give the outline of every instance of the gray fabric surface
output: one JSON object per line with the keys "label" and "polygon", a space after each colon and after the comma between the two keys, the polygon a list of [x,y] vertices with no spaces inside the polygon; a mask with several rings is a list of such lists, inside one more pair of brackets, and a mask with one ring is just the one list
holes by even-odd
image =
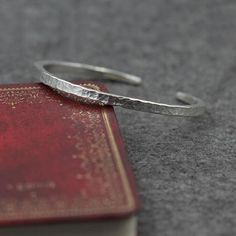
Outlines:
{"label": "gray fabric surface", "polygon": [[142,87],[136,87],[114,84],[109,86],[110,90],[117,93],[158,101],[175,102],[173,97],[176,91],[185,91],[204,99],[208,104],[208,114],[198,118],[184,118],[166,117],[116,108],[116,112],[127,149],[129,158],[134,172],[142,201],[142,208],[139,215],[139,234],[147,236],[164,235],[202,235],[236,235],[236,30],[236,2],[232,0],[160,0],[114,1],[108,0],[92,1],[88,0],[74,1],[53,0],[47,1],[1,0],[0,8],[0,82],[5,83],[37,81],[32,75],[32,61],[43,59],[59,59],[106,66],[135,74],[145,78]]}

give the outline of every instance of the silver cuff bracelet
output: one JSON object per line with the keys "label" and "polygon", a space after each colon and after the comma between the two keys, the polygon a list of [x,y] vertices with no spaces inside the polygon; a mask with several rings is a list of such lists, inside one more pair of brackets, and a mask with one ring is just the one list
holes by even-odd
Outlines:
{"label": "silver cuff bracelet", "polygon": [[79,101],[101,105],[107,105],[118,106],[139,111],[155,113],[163,115],[180,116],[198,116],[205,112],[205,103],[200,99],[185,93],[179,92],[177,94],[177,99],[187,104],[188,105],[171,105],[122,96],[99,91],[69,82],[58,77],[56,73],[66,73],[76,75],[79,77],[89,79],[105,79],[118,81],[136,85],[140,84],[142,80],[139,77],[114,70],[106,68],[77,63],[58,61],[40,61],[35,63],[37,70],[37,76],[42,83],[54,89],[61,94],[74,100]]}

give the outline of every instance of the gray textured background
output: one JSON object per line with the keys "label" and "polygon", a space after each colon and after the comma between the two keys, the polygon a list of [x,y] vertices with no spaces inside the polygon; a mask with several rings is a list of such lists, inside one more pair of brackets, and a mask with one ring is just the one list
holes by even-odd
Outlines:
{"label": "gray textured background", "polygon": [[41,59],[60,59],[106,66],[139,75],[145,79],[141,87],[124,86],[112,84],[109,88],[114,92],[147,99],[171,102],[176,102],[173,98],[176,91],[181,90],[203,98],[208,104],[208,113],[200,118],[193,119],[167,117],[120,109],[116,111],[128,153],[136,178],[143,205],[140,215],[139,230],[141,236],[172,235],[202,235],[236,235],[236,34],[236,0],[160,0],[118,1],[104,0],[94,1],[86,0],[76,1],[69,0],[65,1],[0,0],[0,83],[37,81],[31,74],[32,70],[30,66],[33,61]]}

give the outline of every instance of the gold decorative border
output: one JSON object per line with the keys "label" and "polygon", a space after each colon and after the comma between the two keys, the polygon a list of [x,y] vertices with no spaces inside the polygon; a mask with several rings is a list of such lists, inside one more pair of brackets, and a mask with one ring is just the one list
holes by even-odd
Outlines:
{"label": "gold decorative border", "polygon": [[[134,205],[134,201],[127,175],[123,165],[119,150],[115,140],[114,134],[113,134],[111,126],[107,112],[105,112],[105,109],[102,109],[102,114],[106,129],[108,137],[109,137],[110,144],[112,148],[113,153],[115,157],[116,163],[120,172],[120,174],[122,178],[123,185],[125,190],[128,204],[127,208],[133,209]],[[98,90],[100,90],[101,89],[97,86],[93,84],[87,84],[92,88]]]}
{"label": "gold decorative border", "polygon": [[34,86],[30,87],[14,87],[4,88],[0,88],[0,91],[15,91],[30,90],[37,90],[41,87],[37,86]]}
{"label": "gold decorative border", "polygon": [[[17,218],[22,217],[33,219],[38,219],[44,217],[53,217],[60,216],[64,213],[63,217],[68,216],[84,216],[92,214],[115,214],[125,212],[133,211],[135,208],[135,202],[131,188],[126,171],[122,162],[120,154],[112,129],[109,119],[109,116],[105,109],[102,109],[102,114],[103,120],[111,149],[113,154],[116,165],[119,172],[122,183],[127,201],[127,204],[122,206],[109,206],[109,208],[96,207],[92,209],[88,209],[84,210],[80,209],[74,209],[70,210],[58,209],[50,211],[45,212],[34,211],[32,212],[12,214],[13,212],[3,218],[2,215],[0,219],[9,220],[13,220],[14,218],[19,219]],[[12,88],[0,88],[0,92],[3,91],[13,91],[36,90],[41,88],[39,84],[39,86]],[[101,90],[97,85],[90,83],[86,84],[82,84],[82,86],[87,86],[91,88],[97,90]]]}

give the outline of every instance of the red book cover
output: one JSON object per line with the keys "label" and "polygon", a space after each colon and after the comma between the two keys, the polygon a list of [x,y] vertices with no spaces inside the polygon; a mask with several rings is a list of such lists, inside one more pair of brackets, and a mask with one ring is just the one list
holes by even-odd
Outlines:
{"label": "red book cover", "polygon": [[[126,154],[113,108],[109,106],[99,106],[77,103],[61,96],[49,88],[41,84],[23,84],[19,85],[0,85],[0,225],[16,223],[47,222],[76,219],[95,219],[128,216],[137,210],[138,204],[136,190],[132,174],[128,165]],[[95,89],[106,90],[103,86],[89,83],[83,85]]]}

